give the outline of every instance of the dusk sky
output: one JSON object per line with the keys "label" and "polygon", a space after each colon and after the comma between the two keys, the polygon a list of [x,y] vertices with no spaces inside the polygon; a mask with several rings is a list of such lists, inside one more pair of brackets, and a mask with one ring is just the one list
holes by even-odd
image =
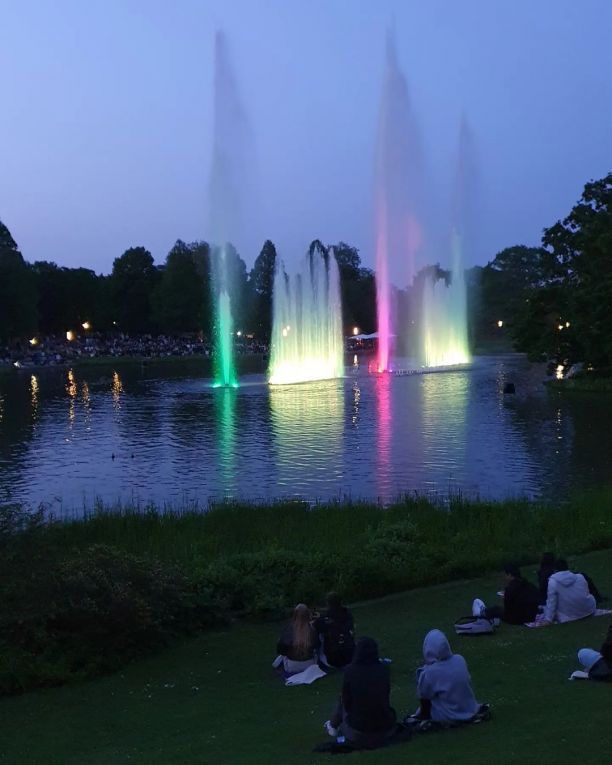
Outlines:
{"label": "dusk sky", "polygon": [[373,189],[375,144],[383,78],[386,28],[394,26],[399,65],[406,76],[413,112],[421,135],[428,197],[441,228],[445,227],[461,116],[465,115],[473,135],[478,171],[478,234],[466,253],[466,265],[483,264],[504,247],[518,243],[537,245],[543,228],[569,212],[587,181],[612,171],[612,69],[609,58],[612,5],[608,0],[431,0],[427,3],[401,0],[223,0],[0,0],[1,43],[0,48],[0,218],[9,228],[26,258],[110,272],[113,259],[130,246],[145,245],[160,263],[176,239],[206,239],[213,118],[213,55],[216,29],[224,30],[252,134],[257,170],[258,232],[249,232],[240,252],[250,268],[264,238],[271,238],[291,263],[315,236],[330,244],[342,240],[359,247],[365,265],[374,266]]}

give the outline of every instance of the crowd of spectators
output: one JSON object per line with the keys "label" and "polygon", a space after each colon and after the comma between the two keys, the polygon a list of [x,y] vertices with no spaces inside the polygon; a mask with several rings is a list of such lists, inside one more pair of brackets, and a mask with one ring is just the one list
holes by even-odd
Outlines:
{"label": "crowd of spectators", "polygon": [[[149,359],[173,357],[208,356],[212,355],[212,342],[196,336],[139,335],[135,336],[119,333],[108,335],[89,333],[85,336],[74,336],[72,340],[65,336],[52,336],[17,342],[10,346],[0,347],[0,365],[27,366],[40,366],[61,365],[82,359],[134,357]],[[267,354],[268,346],[247,336],[236,337],[235,348],[237,354]]]}

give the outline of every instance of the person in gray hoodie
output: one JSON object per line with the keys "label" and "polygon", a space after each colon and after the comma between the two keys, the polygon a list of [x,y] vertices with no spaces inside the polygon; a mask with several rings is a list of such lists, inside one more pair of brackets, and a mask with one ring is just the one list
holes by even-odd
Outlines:
{"label": "person in gray hoodie", "polygon": [[453,654],[445,634],[437,628],[427,633],[423,645],[425,665],[417,670],[417,695],[420,701],[420,708],[416,715],[416,719],[429,719],[438,722],[468,721],[478,713],[480,706],[476,700],[471,685],[471,680],[466,661],[461,655]]}
{"label": "person in gray hoodie", "polygon": [[543,614],[543,623],[567,622],[584,618],[592,615],[596,609],[596,602],[594,596],[590,594],[587,582],[583,575],[571,572],[567,563],[564,559],[558,559],[555,565],[555,573],[551,575],[548,581],[547,598]]}

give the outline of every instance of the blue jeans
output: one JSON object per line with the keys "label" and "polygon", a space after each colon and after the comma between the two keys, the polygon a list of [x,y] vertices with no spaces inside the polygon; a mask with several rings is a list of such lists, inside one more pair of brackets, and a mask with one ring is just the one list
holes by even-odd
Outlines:
{"label": "blue jeans", "polygon": [[589,648],[583,648],[578,651],[578,659],[580,663],[585,669],[588,673],[594,664],[602,658],[602,656],[599,652]]}

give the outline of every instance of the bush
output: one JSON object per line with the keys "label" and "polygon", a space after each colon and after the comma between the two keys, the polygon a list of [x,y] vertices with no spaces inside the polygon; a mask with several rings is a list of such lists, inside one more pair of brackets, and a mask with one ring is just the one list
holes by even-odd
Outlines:
{"label": "bush", "polygon": [[64,550],[50,543],[39,514],[29,515],[9,507],[4,513],[0,508],[0,543],[3,555],[0,564],[0,693],[13,693],[38,685],[56,684],[72,677],[87,676],[115,669],[130,660],[166,643],[175,636],[220,621],[221,609],[208,588],[193,585],[180,571],[168,565],[138,557],[104,545],[95,545],[75,550]]}

